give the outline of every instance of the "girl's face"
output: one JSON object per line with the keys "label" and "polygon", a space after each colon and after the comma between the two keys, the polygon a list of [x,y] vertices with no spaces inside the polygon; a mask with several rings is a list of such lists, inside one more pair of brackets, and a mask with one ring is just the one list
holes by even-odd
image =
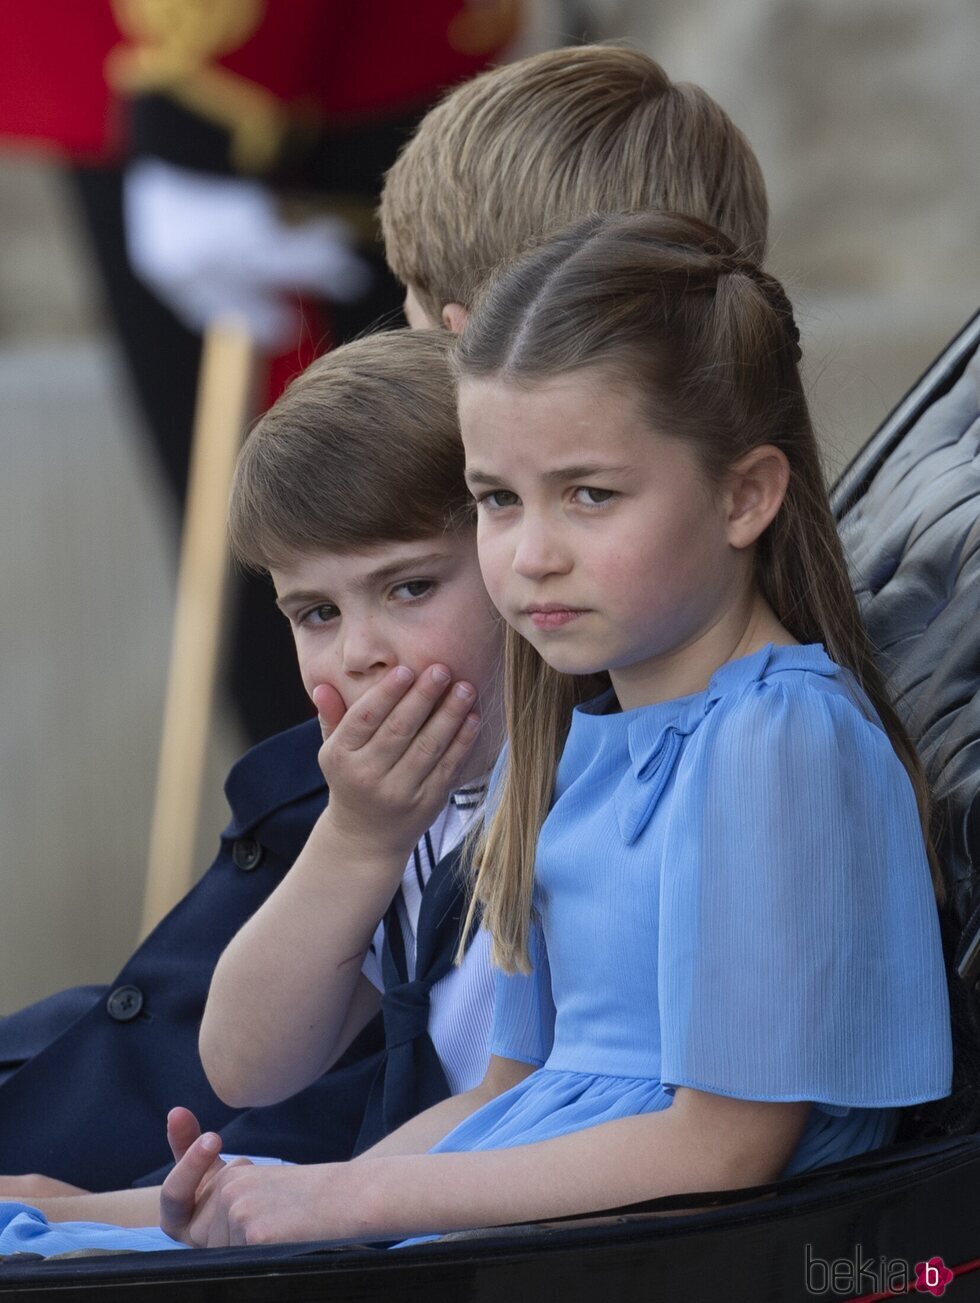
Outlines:
{"label": "girl's face", "polygon": [[480,575],[473,530],[404,543],[387,543],[352,553],[321,552],[297,557],[286,566],[271,569],[279,606],[290,621],[303,682],[309,696],[323,682],[335,688],[348,708],[395,665],[406,665],[418,675],[435,662],[447,666],[454,679],[464,679],[475,687],[483,726],[471,764],[474,774],[492,766],[499,737],[496,718],[503,626],[489,600]]}
{"label": "girl's face", "polygon": [[557,377],[528,387],[481,379],[462,382],[460,412],[469,486],[478,502],[478,543],[482,572],[490,596],[504,617],[556,670],[579,675],[608,669],[623,710],[702,689],[716,667],[730,656],[743,628],[746,601],[751,601],[751,557],[729,541],[730,496],[709,484],[687,445],[647,428],[634,393],[598,372]]}

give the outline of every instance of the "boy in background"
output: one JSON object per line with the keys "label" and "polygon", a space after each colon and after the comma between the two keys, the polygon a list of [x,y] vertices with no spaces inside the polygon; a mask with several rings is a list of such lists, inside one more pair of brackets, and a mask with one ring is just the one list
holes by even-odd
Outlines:
{"label": "boy in background", "polygon": [[406,314],[411,325],[440,324],[458,332],[483,283],[495,267],[589,213],[663,209],[694,216],[724,230],[753,261],[763,262],[767,245],[768,205],[762,172],[750,144],[721,107],[698,85],[672,83],[661,67],[642,52],[619,46],[578,46],[548,52],[481,74],[457,88],[428,113],[386,177],[380,209],[387,263],[406,290]]}

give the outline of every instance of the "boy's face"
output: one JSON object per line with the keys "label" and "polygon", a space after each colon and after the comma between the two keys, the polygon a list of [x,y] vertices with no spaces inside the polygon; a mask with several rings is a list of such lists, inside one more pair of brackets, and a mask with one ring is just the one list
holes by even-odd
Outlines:
{"label": "boy's face", "polygon": [[432,319],[419,300],[413,287],[409,286],[406,291],[403,308],[404,316],[409,327],[414,330],[423,329],[434,329],[439,327],[440,323]]}
{"label": "boy's face", "polygon": [[334,687],[348,708],[395,665],[406,665],[418,675],[435,662],[447,666],[454,680],[466,680],[478,691],[477,707],[483,723],[469,769],[475,774],[491,767],[500,738],[497,719],[503,624],[489,600],[480,574],[474,529],[403,543],[387,543],[350,553],[321,552],[297,557],[287,565],[270,571],[277,593],[277,603],[291,623],[304,688],[310,696],[320,683]]}

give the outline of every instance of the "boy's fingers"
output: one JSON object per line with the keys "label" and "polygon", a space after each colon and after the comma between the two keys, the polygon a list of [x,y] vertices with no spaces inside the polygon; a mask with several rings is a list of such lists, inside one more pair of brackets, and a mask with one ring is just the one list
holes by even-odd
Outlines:
{"label": "boy's fingers", "polygon": [[162,1229],[173,1238],[182,1239],[194,1215],[197,1192],[202,1182],[215,1165],[224,1166],[219,1157],[221,1139],[214,1133],[206,1133],[196,1140],[181,1157],[163,1182],[160,1198],[160,1224]]}
{"label": "boy's fingers", "polygon": [[424,777],[439,760],[475,701],[475,691],[469,684],[459,683],[452,686],[450,672],[445,666],[435,664],[421,673],[411,688],[379,725],[372,743],[373,754],[389,768],[394,768],[403,758],[414,765],[422,764],[418,777]]}
{"label": "boy's fingers", "polygon": [[379,728],[389,717],[393,709],[405,695],[415,680],[414,672],[405,666],[396,666],[377,683],[371,686],[347,711],[334,734],[336,741],[350,751],[358,750],[373,739]]}
{"label": "boy's fingers", "polygon": [[346,706],[339,692],[330,684],[322,683],[313,688],[312,699],[317,712],[324,741],[328,738],[340,723],[346,711]]}
{"label": "boy's fingers", "polygon": [[413,712],[409,712],[409,701],[402,703],[398,719],[392,726],[405,732],[399,766],[408,765],[417,781],[423,780],[438,766],[443,766],[449,748],[455,744],[465,721],[476,704],[476,691],[468,682],[457,682],[435,702],[430,698],[416,704]]}
{"label": "boy's fingers", "polygon": [[200,1125],[195,1115],[188,1109],[181,1107],[174,1107],[167,1115],[167,1138],[175,1161],[179,1161],[190,1147],[201,1135]]}
{"label": "boy's fingers", "polygon": [[433,778],[445,788],[444,799],[457,783],[460,770],[478,735],[480,722],[478,713],[466,710],[473,702],[475,697],[471,696],[462,703],[462,717],[458,714],[448,715],[440,711],[439,717],[415,740],[415,744],[402,760],[398,770],[407,765],[411,766],[412,780],[416,785]]}

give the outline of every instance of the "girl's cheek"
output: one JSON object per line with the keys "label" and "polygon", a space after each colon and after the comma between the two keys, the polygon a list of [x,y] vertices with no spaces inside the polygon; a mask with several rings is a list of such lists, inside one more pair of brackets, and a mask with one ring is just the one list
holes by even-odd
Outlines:
{"label": "girl's cheek", "polygon": [[486,539],[478,544],[479,563],[484,584],[492,602],[497,609],[501,609],[505,576],[508,568],[504,551],[499,544]]}

